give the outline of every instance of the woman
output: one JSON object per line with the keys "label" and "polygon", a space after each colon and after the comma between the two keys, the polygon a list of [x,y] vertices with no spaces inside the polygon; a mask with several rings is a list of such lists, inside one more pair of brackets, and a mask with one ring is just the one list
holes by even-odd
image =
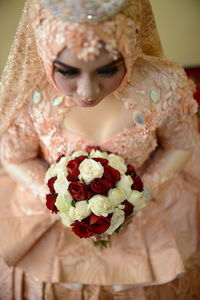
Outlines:
{"label": "woman", "polygon": [[[1,283],[0,294],[2,299],[161,299],[196,299],[200,296],[198,286],[199,251],[197,252],[198,240],[199,170],[199,137],[197,132],[195,119],[196,105],[192,97],[194,88],[192,83],[187,79],[181,67],[167,61],[164,57],[148,0],[116,1],[96,1],[94,6],[88,1],[44,1],[37,2],[27,1],[12,50],[2,78],[1,109],[1,159],[3,167],[8,175],[4,174],[0,178],[1,192],[0,228],[1,246]],[[79,239],[69,230],[64,227],[55,215],[50,215],[45,206],[45,194],[44,175],[49,164],[54,163],[61,154],[69,154],[76,150],[84,149],[87,145],[98,145],[103,149],[115,152],[124,157],[135,166],[152,195],[152,202],[126,228],[113,238],[111,248],[100,250],[93,247],[90,240]]]}

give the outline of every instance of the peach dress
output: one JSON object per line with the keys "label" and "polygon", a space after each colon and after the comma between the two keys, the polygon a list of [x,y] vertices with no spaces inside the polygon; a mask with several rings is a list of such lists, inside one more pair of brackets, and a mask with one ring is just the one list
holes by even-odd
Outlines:
{"label": "peach dress", "polygon": [[196,104],[192,97],[193,85],[187,79],[181,68],[159,59],[145,56],[136,61],[133,72],[134,79],[127,88],[123,99],[125,111],[133,117],[132,127],[124,129],[98,145],[103,149],[113,151],[124,157],[135,166],[140,175],[150,163],[156,170],[158,149],[167,149],[193,150],[193,157],[182,171],[174,175],[160,187],[156,197],[126,228],[112,238],[112,247],[101,250],[93,246],[90,239],[81,239],[73,234],[70,229],[65,227],[55,215],[51,215],[39,197],[40,193],[34,183],[38,178],[43,178],[46,167],[45,162],[51,164],[62,154],[69,154],[73,151],[83,149],[88,145],[94,145],[95,142],[63,127],[63,119],[73,108],[66,108],[65,102],[58,103],[53,102],[59,95],[57,90],[50,84],[45,84],[41,90],[43,96],[37,104],[31,100],[20,109],[16,117],[1,138],[1,158],[4,166],[10,163],[22,163],[28,161],[43,160],[42,164],[32,165],[27,174],[32,179],[25,188],[2,172],[0,178],[0,252],[2,257],[0,261],[0,300],[41,299],[89,299],[93,300],[120,299],[164,299],[168,300],[179,299],[200,299],[200,252],[198,252],[200,204],[200,138],[196,128],[195,114]]}

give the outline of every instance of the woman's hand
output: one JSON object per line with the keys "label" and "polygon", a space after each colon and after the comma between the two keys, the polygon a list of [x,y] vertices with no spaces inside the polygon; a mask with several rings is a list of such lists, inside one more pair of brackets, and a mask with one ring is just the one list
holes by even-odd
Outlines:
{"label": "woman's hand", "polygon": [[192,151],[180,150],[159,150],[154,160],[150,166],[147,171],[142,177],[142,179],[144,183],[148,188],[153,197],[155,197],[158,192],[159,188],[164,184],[176,174],[183,169],[191,157],[192,153]]}

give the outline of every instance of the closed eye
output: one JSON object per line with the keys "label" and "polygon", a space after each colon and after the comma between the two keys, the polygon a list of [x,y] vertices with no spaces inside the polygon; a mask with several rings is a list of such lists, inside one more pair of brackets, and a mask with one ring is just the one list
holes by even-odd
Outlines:
{"label": "closed eye", "polygon": [[65,77],[72,78],[78,76],[80,73],[81,72],[76,69],[70,69],[66,70],[60,69],[55,70],[60,73]]}
{"label": "closed eye", "polygon": [[111,77],[119,71],[119,66],[113,66],[115,67],[107,68],[103,68],[98,70],[97,72],[98,74],[103,76],[104,77]]}

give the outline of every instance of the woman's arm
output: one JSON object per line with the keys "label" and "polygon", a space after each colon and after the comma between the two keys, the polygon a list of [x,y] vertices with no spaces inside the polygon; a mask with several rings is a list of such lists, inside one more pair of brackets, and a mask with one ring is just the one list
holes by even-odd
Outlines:
{"label": "woman's arm", "polygon": [[24,187],[32,192],[35,197],[39,197],[42,201],[43,202],[45,202],[45,196],[48,192],[48,188],[47,187],[45,183],[44,185],[44,178],[47,168],[47,167],[43,161],[39,159],[31,159],[29,160],[24,162],[20,164],[14,164],[12,163],[4,164],[4,168],[7,173],[12,179]]}
{"label": "woman's arm", "polygon": [[[176,89],[170,91],[172,96],[166,104],[165,109],[161,107],[161,121],[157,129],[158,148],[157,152],[151,162],[151,164],[147,169],[143,177],[144,182],[151,191],[153,196],[155,196],[160,188],[170,179],[184,168],[190,159],[195,148],[195,146],[199,138],[197,127],[197,122],[195,114],[197,110],[197,106],[196,102],[193,98],[193,93],[195,89],[194,84],[188,80],[182,68],[174,66],[174,74],[169,76],[169,82],[167,82],[169,86],[176,86]],[[163,90],[163,99],[167,91]]]}
{"label": "woman's arm", "polygon": [[156,156],[150,167],[149,167],[147,171],[143,176],[143,181],[150,191],[153,197],[155,197],[157,193],[159,188],[180,171],[181,171],[190,159],[192,154],[192,150],[160,150],[156,155]]}
{"label": "woman's arm", "polygon": [[43,199],[47,191],[47,189],[44,183],[44,176],[47,169],[47,164],[43,160],[38,157],[39,147],[39,138],[34,128],[33,123],[28,111],[27,107],[20,110],[16,118],[2,136],[0,146],[0,153],[1,163],[4,169],[9,175],[15,181],[31,191],[35,196],[38,196]]}

